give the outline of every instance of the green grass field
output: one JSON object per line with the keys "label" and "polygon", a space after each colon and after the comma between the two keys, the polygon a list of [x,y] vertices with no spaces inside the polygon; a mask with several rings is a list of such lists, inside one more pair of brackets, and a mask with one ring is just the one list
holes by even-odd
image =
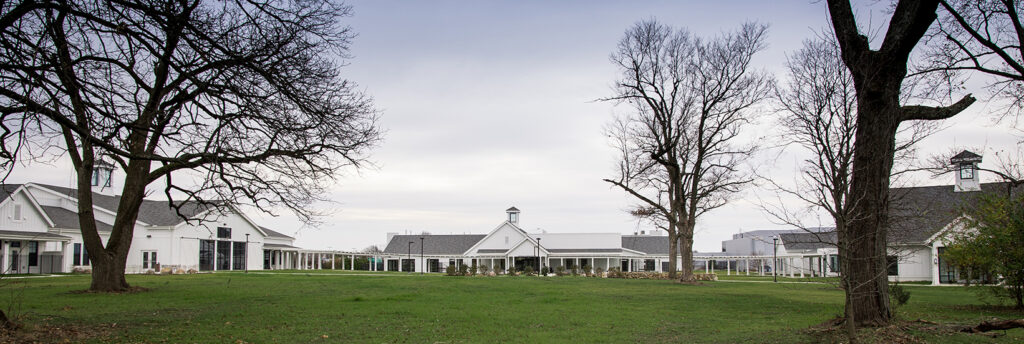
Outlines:
{"label": "green grass field", "polygon": [[[79,293],[88,286],[89,276],[4,280],[0,295],[10,315],[18,316],[28,331],[58,328],[74,329],[67,334],[40,337],[47,341],[70,335],[72,342],[218,343],[403,342],[418,343],[561,342],[768,342],[781,343],[822,341],[806,329],[839,315],[842,310],[843,293],[830,284],[769,283],[759,279],[738,278],[696,286],[676,284],[666,281],[609,279],[574,277],[455,277],[393,273],[360,274],[331,272],[309,274],[293,271],[282,274],[230,273],[169,276],[129,275],[129,282],[150,291],[116,295]],[[912,294],[909,304],[896,310],[898,318],[906,320],[922,319],[949,324],[975,324],[983,320],[1021,318],[1022,314],[1005,308],[985,306],[973,292],[957,287],[907,286]],[[978,342],[1011,343],[1024,341],[1024,329],[1006,331],[1001,338],[949,333],[921,332],[911,329],[907,332],[926,342]]]}

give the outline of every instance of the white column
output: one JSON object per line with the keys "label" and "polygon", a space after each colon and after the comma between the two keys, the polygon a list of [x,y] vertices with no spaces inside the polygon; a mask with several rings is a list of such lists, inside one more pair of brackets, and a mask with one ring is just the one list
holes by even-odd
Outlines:
{"label": "white column", "polygon": [[748,276],[750,275],[750,259],[748,258],[746,259],[745,260],[745,275]]}
{"label": "white column", "polygon": [[788,272],[789,272],[789,277],[792,278],[794,277],[794,273],[793,258],[788,258],[786,263]]}
{"label": "white column", "polygon": [[[936,243],[932,243],[930,248],[931,254],[931,260],[930,265],[931,269],[931,285],[940,285],[940,280],[938,259],[938,252]],[[6,246],[5,251],[6,253]]]}
{"label": "white column", "polygon": [[798,260],[800,260],[799,275],[800,279],[804,277],[804,259],[807,257],[802,257]]}
{"label": "white column", "polygon": [[355,255],[352,255],[350,261],[350,270],[354,271],[354,263]]}
{"label": "white column", "polygon": [[705,264],[706,274],[709,274],[710,272],[710,260],[706,259],[705,260]]}
{"label": "white column", "polygon": [[730,268],[731,261],[727,259],[727,276],[731,274],[731,266]]}

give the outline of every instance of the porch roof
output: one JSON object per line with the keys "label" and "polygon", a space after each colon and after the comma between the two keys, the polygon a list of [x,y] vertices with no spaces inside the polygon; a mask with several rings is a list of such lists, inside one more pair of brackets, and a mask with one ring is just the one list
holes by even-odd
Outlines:
{"label": "porch roof", "polygon": [[71,241],[71,237],[45,232],[16,231],[4,230],[0,230],[0,239],[9,240],[19,240],[42,241]]}

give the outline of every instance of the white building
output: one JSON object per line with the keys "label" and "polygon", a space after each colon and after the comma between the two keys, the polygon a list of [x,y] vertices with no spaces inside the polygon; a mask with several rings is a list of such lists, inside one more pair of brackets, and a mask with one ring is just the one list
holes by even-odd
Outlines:
{"label": "white building", "polygon": [[618,233],[528,233],[519,226],[520,211],[513,207],[506,210],[506,220],[486,234],[438,235],[405,235],[389,234],[387,246],[381,255],[383,262],[380,267],[385,271],[443,272],[448,265],[483,265],[503,271],[514,265],[519,272],[529,265],[537,272],[542,266],[557,269],[560,265],[568,268],[589,266],[593,269],[620,268],[624,271],[668,271],[668,237],[661,235],[622,235]]}
{"label": "white building", "polygon": [[[980,183],[976,166],[981,160],[981,156],[965,151],[951,158],[951,164],[956,166],[954,185],[896,188],[890,189],[890,226],[887,239],[889,268],[888,273],[890,280],[909,281],[929,281],[934,285],[959,282],[958,270],[946,262],[941,255],[948,243],[948,234],[965,230],[963,225],[964,209],[976,203],[980,196],[993,193],[1019,193],[1021,188],[1011,189],[1010,183]],[[818,272],[833,277],[839,269],[835,233],[824,235],[813,233],[779,234],[780,242],[779,255],[782,261],[780,269],[791,266],[794,271]]]}
{"label": "white building", "polygon": [[[126,267],[126,273],[237,270],[255,270],[284,267],[289,259],[293,260],[298,250],[292,246],[293,238],[257,225],[235,207],[229,205],[226,211],[206,209],[193,203],[185,203],[176,211],[168,201],[144,200],[136,224]],[[77,209],[77,191],[69,188],[33,183],[0,185],[0,265],[5,273],[35,273],[68,272],[78,269],[89,269],[91,265],[80,231]],[[120,197],[93,192],[93,199],[97,226],[104,245],[109,237]],[[101,186],[109,186],[109,173],[104,181],[102,177],[93,181]]]}

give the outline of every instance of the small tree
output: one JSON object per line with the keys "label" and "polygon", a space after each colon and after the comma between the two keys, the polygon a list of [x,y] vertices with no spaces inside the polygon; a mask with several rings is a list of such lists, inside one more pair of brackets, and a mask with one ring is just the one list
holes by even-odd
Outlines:
{"label": "small tree", "polygon": [[963,269],[960,272],[966,274],[965,283],[969,285],[975,281],[998,282],[990,288],[995,295],[1013,300],[1017,309],[1024,309],[1024,193],[1015,195],[987,194],[979,197],[977,204],[966,211],[963,223],[968,230],[952,233],[950,237],[952,244],[947,246],[944,257]]}
{"label": "small tree", "polygon": [[487,275],[489,272],[489,267],[486,265],[480,265],[479,268],[479,273],[483,275]]}
{"label": "small tree", "polygon": [[455,265],[456,264],[450,263],[447,267],[445,271],[446,271],[446,275],[451,276],[456,276],[457,274],[457,269]]}
{"label": "small tree", "polygon": [[534,273],[533,267],[529,265],[527,265],[524,269],[523,271],[524,275],[528,276],[532,276]]}

